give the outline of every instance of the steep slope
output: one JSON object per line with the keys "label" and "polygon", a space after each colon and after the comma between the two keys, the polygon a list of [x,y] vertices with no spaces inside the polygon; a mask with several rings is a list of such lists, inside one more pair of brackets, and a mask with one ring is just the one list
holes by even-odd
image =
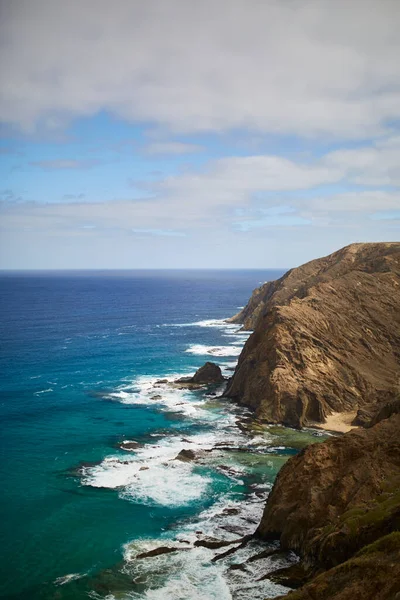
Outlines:
{"label": "steep slope", "polygon": [[345,562],[314,578],[311,582],[281,598],[287,600],[400,600],[400,532],[395,532],[381,538],[374,543],[363,548],[357,555]]}
{"label": "steep slope", "polygon": [[[370,428],[355,430],[343,436],[309,446],[286,463],[279,473],[266,505],[257,533],[263,539],[280,539],[281,548],[294,551],[301,556],[301,565],[295,568],[308,582],[304,587],[287,596],[288,600],[332,599],[341,600],[360,598],[364,600],[393,599],[400,589],[400,416],[394,403],[390,408],[394,414]],[[290,574],[283,571],[271,578],[282,581]]]}
{"label": "steep slope", "polygon": [[228,385],[225,395],[255,409],[258,417],[270,422],[299,427],[324,420],[332,412],[354,411],[363,406],[386,401],[397,392],[400,376],[400,243],[353,244],[327,257],[318,259],[290,271],[279,280],[265,284],[256,290],[245,309],[232,319],[236,322],[243,322],[246,328],[255,328],[243,350],[233,377]]}
{"label": "steep slope", "polygon": [[279,537],[282,548],[299,553],[307,566],[317,565],[330,568],[348,559],[364,546],[400,527],[400,415],[395,414],[371,428],[351,431],[343,436],[330,439],[320,444],[310,445],[283,466],[268,499],[258,531],[259,536],[267,539]]}

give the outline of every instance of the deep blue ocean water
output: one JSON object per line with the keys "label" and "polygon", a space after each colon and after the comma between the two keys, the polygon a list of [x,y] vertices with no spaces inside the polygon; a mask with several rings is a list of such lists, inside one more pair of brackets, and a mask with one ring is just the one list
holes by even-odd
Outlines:
{"label": "deep blue ocean water", "polygon": [[[190,374],[208,359],[220,363],[228,376],[246,337],[221,322],[246,303],[253,288],[265,281],[277,278],[283,271],[136,271],[124,272],[3,273],[0,277],[1,342],[0,357],[1,374],[0,401],[1,431],[1,526],[0,597],[5,598],[87,598],[86,593],[65,583],[71,575],[94,574],[121,562],[126,542],[138,540],[157,540],[172,528],[195,521],[196,516],[225,499],[239,499],[257,479],[258,464],[246,465],[242,459],[242,478],[228,477],[213,465],[168,467],[165,461],[171,459],[187,441],[202,449],[228,433],[236,408],[204,399],[200,392],[187,393],[165,387],[154,388],[155,380]],[[283,445],[268,468],[271,482],[288,451]],[[117,446],[124,440],[134,440],[143,444],[139,453],[127,453]],[[144,587],[137,595],[117,597],[153,598]]]}

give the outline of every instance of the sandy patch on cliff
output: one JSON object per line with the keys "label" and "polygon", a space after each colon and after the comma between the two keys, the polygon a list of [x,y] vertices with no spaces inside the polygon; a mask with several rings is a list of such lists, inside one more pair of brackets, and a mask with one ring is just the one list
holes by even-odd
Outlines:
{"label": "sandy patch on cliff", "polygon": [[311,426],[330,431],[345,433],[356,427],[357,426],[350,425],[356,416],[357,412],[355,410],[350,412],[334,412],[327,416],[325,423],[316,423]]}

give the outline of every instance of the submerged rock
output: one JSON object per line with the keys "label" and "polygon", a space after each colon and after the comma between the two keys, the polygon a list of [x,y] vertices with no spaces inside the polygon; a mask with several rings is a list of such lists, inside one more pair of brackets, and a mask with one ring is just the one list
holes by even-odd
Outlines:
{"label": "submerged rock", "polygon": [[174,460],[178,460],[184,462],[189,462],[193,461],[196,457],[196,453],[192,450],[188,449],[182,449],[179,453],[175,458]]}
{"label": "submerged rock", "polygon": [[[247,535],[240,538],[233,540],[220,540],[213,538],[209,537],[198,540],[194,542],[194,546],[199,547],[205,547],[209,549],[218,549],[229,546],[233,545],[242,544],[246,544],[252,537],[252,535]],[[233,549],[236,550],[237,548]]]}
{"label": "submerged rock", "polygon": [[142,446],[144,444],[141,444],[138,442],[132,440],[128,440],[126,441],[122,441],[119,445],[120,448],[127,451],[134,450]]}
{"label": "submerged rock", "polygon": [[178,551],[185,550],[182,548],[175,548],[163,546],[161,546],[150,551],[138,554],[135,558],[138,559],[150,558],[153,557]]}

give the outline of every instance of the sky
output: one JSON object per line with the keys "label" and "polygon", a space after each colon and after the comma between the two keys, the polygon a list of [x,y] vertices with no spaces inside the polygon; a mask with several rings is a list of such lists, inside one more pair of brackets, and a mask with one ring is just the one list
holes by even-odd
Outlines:
{"label": "sky", "polygon": [[354,242],[400,240],[400,0],[113,0],[0,0],[0,269],[271,268],[290,268]]}

